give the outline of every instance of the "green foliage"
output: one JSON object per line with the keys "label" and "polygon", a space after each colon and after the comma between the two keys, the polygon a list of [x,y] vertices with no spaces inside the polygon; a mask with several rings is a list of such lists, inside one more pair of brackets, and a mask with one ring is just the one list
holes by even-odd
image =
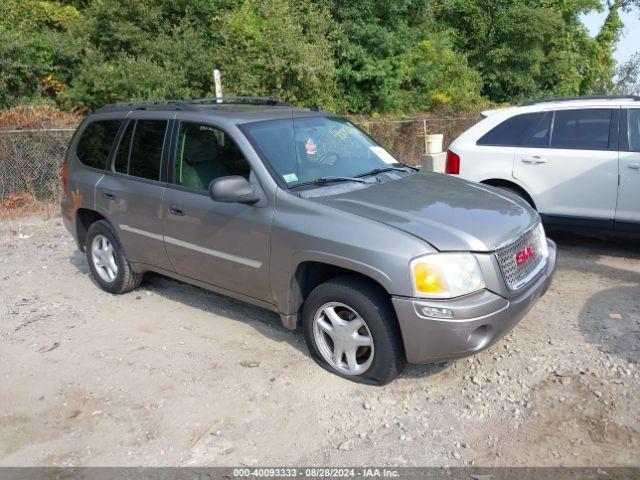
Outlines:
{"label": "green foliage", "polygon": [[597,38],[590,38],[578,15],[604,7],[595,0],[74,0],[0,0],[0,108],[40,101],[54,101],[67,108],[95,108],[109,102],[134,99],[199,97],[213,94],[212,69],[222,70],[224,94],[272,96],[306,106],[317,102],[324,107],[344,112],[385,113],[420,111],[427,109],[466,110],[486,100],[499,103],[546,95],[574,95],[615,91],[623,88],[614,83],[615,63],[611,57],[622,28],[618,12],[638,5],[638,0],[613,0],[606,4],[607,18]]}
{"label": "green foliage", "polygon": [[514,0],[444,0],[443,6],[437,13],[438,22],[450,26],[456,49],[468,52],[469,64],[481,74],[483,83],[482,93],[494,101],[505,102],[526,98],[553,95],[577,95],[598,92],[606,88],[612,77],[612,52],[622,26],[617,15],[617,6],[613,6],[602,30],[596,39],[591,39],[585,27],[579,20],[578,15],[601,7],[596,0],[536,0],[532,1]]}
{"label": "green foliage", "polygon": [[60,95],[61,100],[70,105],[79,105],[90,108],[95,108],[107,103],[126,100],[172,98],[192,98],[210,93],[212,87],[211,72],[214,64],[212,55],[201,34],[187,23],[156,34],[152,39],[145,39],[135,44],[136,53],[130,53],[125,50],[106,51],[102,49],[90,49],[85,54],[76,76],[70,84],[70,88]]}
{"label": "green foliage", "polygon": [[616,74],[616,81],[615,92],[622,94],[629,94],[640,95],[640,52],[636,52],[629,60],[618,67]]}
{"label": "green foliage", "polygon": [[469,67],[465,56],[452,50],[447,38],[440,34],[429,34],[426,38],[415,44],[402,58],[399,72],[401,80],[396,98],[396,108],[402,111],[421,111],[433,109],[451,109],[455,111],[465,111],[481,103],[480,91],[481,77],[477,72]]}
{"label": "green foliage", "polygon": [[80,44],[65,30],[71,23],[78,20],[81,14],[71,6],[64,6],[57,2],[45,2],[33,0],[5,0],[0,6],[0,107],[7,107],[43,98],[54,97],[65,88],[65,83],[70,77],[69,69],[64,65],[73,65],[79,53]]}
{"label": "green foliage", "polygon": [[396,0],[392,2],[381,0],[326,0],[324,3],[331,13],[334,24],[333,39],[337,69],[337,78],[343,89],[348,111],[363,112],[395,110],[397,106],[394,99],[395,93],[401,82],[401,69],[402,57],[416,40],[417,33],[413,26],[419,23],[416,17],[421,16],[420,9],[424,2],[413,0]]}
{"label": "green foliage", "polygon": [[217,41],[216,62],[224,72],[226,89],[224,94],[245,95],[263,94],[309,106],[317,102],[328,108],[337,108],[340,103],[332,53],[332,45],[327,39],[331,26],[327,12],[305,1],[291,2],[287,0],[247,0],[237,8],[221,16],[212,26]]}

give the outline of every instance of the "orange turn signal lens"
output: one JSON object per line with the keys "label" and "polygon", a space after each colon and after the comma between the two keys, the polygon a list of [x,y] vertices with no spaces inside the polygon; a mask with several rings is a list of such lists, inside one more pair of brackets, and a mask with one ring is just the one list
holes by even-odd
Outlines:
{"label": "orange turn signal lens", "polygon": [[421,263],[415,265],[414,270],[414,281],[416,292],[427,294],[440,293],[444,293],[447,291],[444,279],[439,268],[433,265]]}

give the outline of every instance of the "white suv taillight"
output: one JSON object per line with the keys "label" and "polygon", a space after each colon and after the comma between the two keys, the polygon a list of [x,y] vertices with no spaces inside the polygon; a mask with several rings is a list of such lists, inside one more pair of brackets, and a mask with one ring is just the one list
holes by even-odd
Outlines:
{"label": "white suv taillight", "polygon": [[460,156],[456,154],[450,150],[448,150],[446,159],[445,172],[447,174],[460,174]]}

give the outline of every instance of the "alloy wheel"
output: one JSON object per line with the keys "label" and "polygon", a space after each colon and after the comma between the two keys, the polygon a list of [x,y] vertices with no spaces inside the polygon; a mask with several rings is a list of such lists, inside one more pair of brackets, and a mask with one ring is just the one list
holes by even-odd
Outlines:
{"label": "alloy wheel", "polygon": [[108,238],[102,234],[98,234],[93,239],[91,245],[91,257],[95,270],[102,280],[111,283],[116,279],[118,272],[118,268],[115,255],[115,252],[112,244]]}
{"label": "alloy wheel", "polygon": [[338,302],[331,302],[321,306],[315,313],[313,321],[313,332],[315,342],[322,356],[333,368],[346,375],[361,375],[370,367],[374,357],[374,345],[371,333],[365,321],[353,308]]}

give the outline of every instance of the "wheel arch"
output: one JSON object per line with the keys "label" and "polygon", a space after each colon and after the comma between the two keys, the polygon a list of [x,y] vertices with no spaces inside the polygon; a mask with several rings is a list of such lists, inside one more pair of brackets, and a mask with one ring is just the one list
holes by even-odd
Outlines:
{"label": "wheel arch", "polygon": [[87,233],[91,225],[97,221],[103,220],[108,221],[103,215],[94,210],[86,208],[79,208],[76,212],[76,220],[75,224],[76,228],[76,237],[78,246],[82,252],[85,250],[86,239]]}
{"label": "wheel arch", "polygon": [[369,273],[365,273],[359,269],[354,269],[347,266],[343,266],[323,260],[306,260],[299,263],[290,279],[288,291],[286,295],[286,312],[293,312],[289,314],[281,314],[281,318],[283,323],[287,328],[294,329],[299,325],[301,311],[304,303],[312,290],[319,285],[333,278],[344,276],[351,276],[359,278],[367,282],[372,285],[381,292],[390,297],[389,291],[379,279]]}
{"label": "wheel arch", "polygon": [[519,184],[514,181],[498,178],[490,178],[492,179],[483,180],[479,183],[495,187],[504,187],[512,189],[520,193],[523,197],[533,208],[537,210],[536,203],[531,194],[523,187]]}

